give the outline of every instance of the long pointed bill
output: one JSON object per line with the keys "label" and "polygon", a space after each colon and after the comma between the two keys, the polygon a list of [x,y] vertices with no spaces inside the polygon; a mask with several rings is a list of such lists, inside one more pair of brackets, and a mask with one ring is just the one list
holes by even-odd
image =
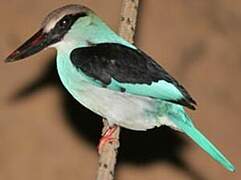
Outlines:
{"label": "long pointed bill", "polygon": [[49,45],[48,38],[47,32],[46,34],[43,30],[44,29],[41,29],[22,45],[16,50],[8,56],[5,60],[5,62],[11,62],[23,59],[32,55],[40,51]]}

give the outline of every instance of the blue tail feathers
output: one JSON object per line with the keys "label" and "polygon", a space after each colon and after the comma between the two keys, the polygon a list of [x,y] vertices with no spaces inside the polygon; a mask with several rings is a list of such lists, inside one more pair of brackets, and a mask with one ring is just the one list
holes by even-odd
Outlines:
{"label": "blue tail feathers", "polygon": [[215,160],[224,166],[227,170],[231,171],[235,171],[235,168],[233,164],[216,148],[201,132],[197,129],[195,127],[192,123],[191,119],[189,118],[185,112],[184,112],[180,115],[181,114],[177,115],[169,114],[169,116],[173,122],[174,123],[184,132],[191,138],[205,151]]}

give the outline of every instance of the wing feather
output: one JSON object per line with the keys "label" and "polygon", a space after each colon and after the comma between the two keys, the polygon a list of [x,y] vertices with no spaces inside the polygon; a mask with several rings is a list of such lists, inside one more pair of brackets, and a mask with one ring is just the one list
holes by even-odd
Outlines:
{"label": "wing feather", "polygon": [[127,92],[132,94],[151,97],[183,105],[193,109],[196,103],[182,85],[181,85],[158,64],[154,60],[139,49],[135,49],[116,43],[103,43],[87,47],[74,49],[71,53],[71,61],[76,68],[95,80],[104,87],[114,90],[121,91],[125,90]]}

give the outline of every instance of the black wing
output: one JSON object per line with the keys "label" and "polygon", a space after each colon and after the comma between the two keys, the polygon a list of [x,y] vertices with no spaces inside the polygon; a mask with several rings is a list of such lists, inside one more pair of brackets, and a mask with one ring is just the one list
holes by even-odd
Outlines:
{"label": "black wing", "polygon": [[113,78],[120,83],[138,84],[147,85],[152,85],[152,83],[156,83],[163,80],[172,85],[182,94],[182,98],[165,99],[165,100],[186,106],[192,109],[196,108],[191,104],[196,104],[196,103],[182,85],[181,85],[170,75],[158,64],[150,57],[140,50],[133,49],[123,45],[115,43],[103,43],[87,47],[74,49],[71,53],[71,60],[74,66],[79,69],[87,75],[101,82],[103,86],[107,86],[111,84]]}

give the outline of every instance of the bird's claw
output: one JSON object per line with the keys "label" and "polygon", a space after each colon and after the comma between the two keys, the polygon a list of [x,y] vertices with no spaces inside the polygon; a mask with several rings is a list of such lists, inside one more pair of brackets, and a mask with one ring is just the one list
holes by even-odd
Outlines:
{"label": "bird's claw", "polygon": [[115,126],[110,128],[104,133],[104,134],[101,138],[97,147],[97,151],[100,153],[101,151],[102,153],[103,147],[106,143],[111,143],[117,140],[113,137],[112,137],[117,127]]}

